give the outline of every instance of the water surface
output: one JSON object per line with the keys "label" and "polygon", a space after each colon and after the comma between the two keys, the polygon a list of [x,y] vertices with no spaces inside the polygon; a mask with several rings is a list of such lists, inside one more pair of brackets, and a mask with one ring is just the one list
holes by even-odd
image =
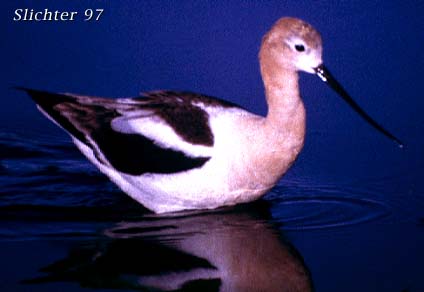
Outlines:
{"label": "water surface", "polygon": [[[251,204],[205,212],[185,212],[169,215],[154,215],[130,199],[82,157],[65,135],[30,135],[9,131],[0,133],[1,178],[2,191],[0,203],[0,254],[5,270],[0,279],[1,291],[83,291],[87,288],[150,291],[313,291],[422,291],[424,286],[422,265],[424,240],[421,194],[416,191],[423,184],[416,178],[406,176],[388,177],[348,184],[318,184],[310,180],[295,178],[289,175],[262,200]],[[395,188],[400,184],[409,185],[412,191],[408,194],[399,193]]]}

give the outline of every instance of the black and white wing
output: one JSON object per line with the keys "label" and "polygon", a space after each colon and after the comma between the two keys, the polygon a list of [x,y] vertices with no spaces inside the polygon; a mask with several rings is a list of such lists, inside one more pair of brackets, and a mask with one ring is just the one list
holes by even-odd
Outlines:
{"label": "black and white wing", "polygon": [[207,107],[236,107],[235,105],[216,99],[205,96],[187,92],[159,91],[147,93],[135,98],[112,99],[53,93],[31,89],[19,88],[27,92],[36,103],[43,113],[70,134],[74,138],[91,149],[96,160],[100,163],[122,173],[133,175],[142,175],[147,173],[166,174],[179,172],[201,167],[211,158],[214,141],[214,136],[210,126],[208,112],[203,109]]}

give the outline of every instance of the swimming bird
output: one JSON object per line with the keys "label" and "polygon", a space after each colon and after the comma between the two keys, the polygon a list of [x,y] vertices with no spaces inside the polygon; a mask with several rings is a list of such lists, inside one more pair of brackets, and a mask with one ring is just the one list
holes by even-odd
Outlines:
{"label": "swimming bird", "polygon": [[305,108],[299,93],[298,72],[302,71],[317,75],[331,87],[361,115],[368,123],[401,146],[401,142],[367,115],[353,100],[322,63],[322,43],[320,35],[311,25],[299,19],[284,17],[276,22],[263,38],[259,53],[260,69],[264,85],[268,111],[265,117],[253,114],[232,103],[208,96],[184,91],[158,91],[142,93],[138,97],[111,99],[78,95],[66,93],[62,94],[23,88],[33,99],[41,112],[70,134],[74,143],[84,155],[128,195],[152,211],[161,213],[192,209],[212,209],[222,206],[248,202],[258,199],[272,188],[293,163],[304,145],[305,129]]}

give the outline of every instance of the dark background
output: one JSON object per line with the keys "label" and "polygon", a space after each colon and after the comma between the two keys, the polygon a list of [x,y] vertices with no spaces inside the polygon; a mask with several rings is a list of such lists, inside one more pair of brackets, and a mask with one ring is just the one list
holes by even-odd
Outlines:
{"label": "dark background", "polygon": [[[314,3],[307,1],[162,1],[5,1],[1,3],[2,82],[0,88],[0,120],[2,127],[31,129],[39,126],[45,131],[61,131],[37,113],[32,103],[23,93],[11,90],[11,86],[17,85],[53,91],[112,97],[136,96],[138,92],[156,89],[183,89],[220,97],[237,103],[258,114],[264,114],[266,110],[257,57],[262,36],[280,16],[292,16],[302,18],[317,28],[322,34],[324,45],[324,60],[327,66],[351,94],[373,117],[407,144],[407,150],[400,150],[368,126],[324,84],[317,78],[301,72],[301,89],[307,109],[308,130],[305,149],[293,170],[297,175],[334,181],[373,176],[384,176],[413,169],[423,162],[424,101],[422,94],[424,87],[424,1],[322,1]],[[25,8],[78,11],[80,16],[86,8],[101,8],[105,10],[98,22],[85,22],[79,16],[75,22],[12,22],[15,8]]]}
{"label": "dark background", "polygon": [[[406,144],[406,148],[401,149],[371,128],[316,76],[301,72],[301,91],[307,110],[307,133],[305,146],[298,160],[270,195],[272,217],[284,223],[282,229],[303,257],[312,274],[317,291],[422,291],[423,286],[424,166],[424,1],[111,1],[59,1],[36,0],[30,1],[1,1],[1,34],[0,131],[20,133],[59,144],[69,140],[64,132],[41,115],[27,95],[10,87],[21,86],[52,91],[111,97],[135,97],[139,92],[157,89],[182,89],[219,97],[240,104],[255,113],[265,115],[266,109],[257,56],[262,37],[278,18],[285,16],[299,17],[310,23],[321,32],[324,44],[324,63],[365,110]],[[90,185],[98,188],[89,176],[96,170],[85,165],[81,175],[70,177],[67,168],[82,168],[80,164],[64,163],[66,157],[53,156],[44,160],[46,164],[65,169],[64,179],[68,184],[52,192],[54,185],[49,182],[36,192],[34,185],[17,189],[16,184],[10,187],[10,195],[2,197],[1,205],[12,206],[26,202],[36,205],[75,205],[85,207],[86,201],[99,204],[92,196]],[[80,12],[75,22],[13,22],[14,10],[18,8],[44,9]],[[27,264],[28,260],[16,260],[21,250],[29,251],[25,242],[11,243],[3,251],[10,259],[8,269],[37,270]],[[104,13],[98,22],[84,22],[81,16],[86,8],[104,8]],[[43,163],[41,159],[32,164],[25,157],[20,161],[5,162],[5,166],[36,168]],[[14,232],[22,238],[6,221],[2,221],[1,236]],[[23,178],[11,175],[2,179],[6,185]],[[42,244],[40,257],[47,259],[46,247]],[[48,225],[44,223],[30,232],[40,232]],[[104,184],[103,176],[93,178]],[[77,218],[79,213],[72,210],[72,218]],[[59,153],[69,153],[68,145]],[[108,186],[96,192],[107,193]],[[320,216],[313,217],[317,209]]]}

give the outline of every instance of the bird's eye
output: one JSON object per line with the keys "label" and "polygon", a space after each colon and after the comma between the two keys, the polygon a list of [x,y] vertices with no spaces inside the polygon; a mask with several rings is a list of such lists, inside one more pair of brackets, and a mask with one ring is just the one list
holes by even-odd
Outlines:
{"label": "bird's eye", "polygon": [[305,46],[301,44],[296,44],[295,47],[296,51],[300,52],[304,52],[305,50]]}

